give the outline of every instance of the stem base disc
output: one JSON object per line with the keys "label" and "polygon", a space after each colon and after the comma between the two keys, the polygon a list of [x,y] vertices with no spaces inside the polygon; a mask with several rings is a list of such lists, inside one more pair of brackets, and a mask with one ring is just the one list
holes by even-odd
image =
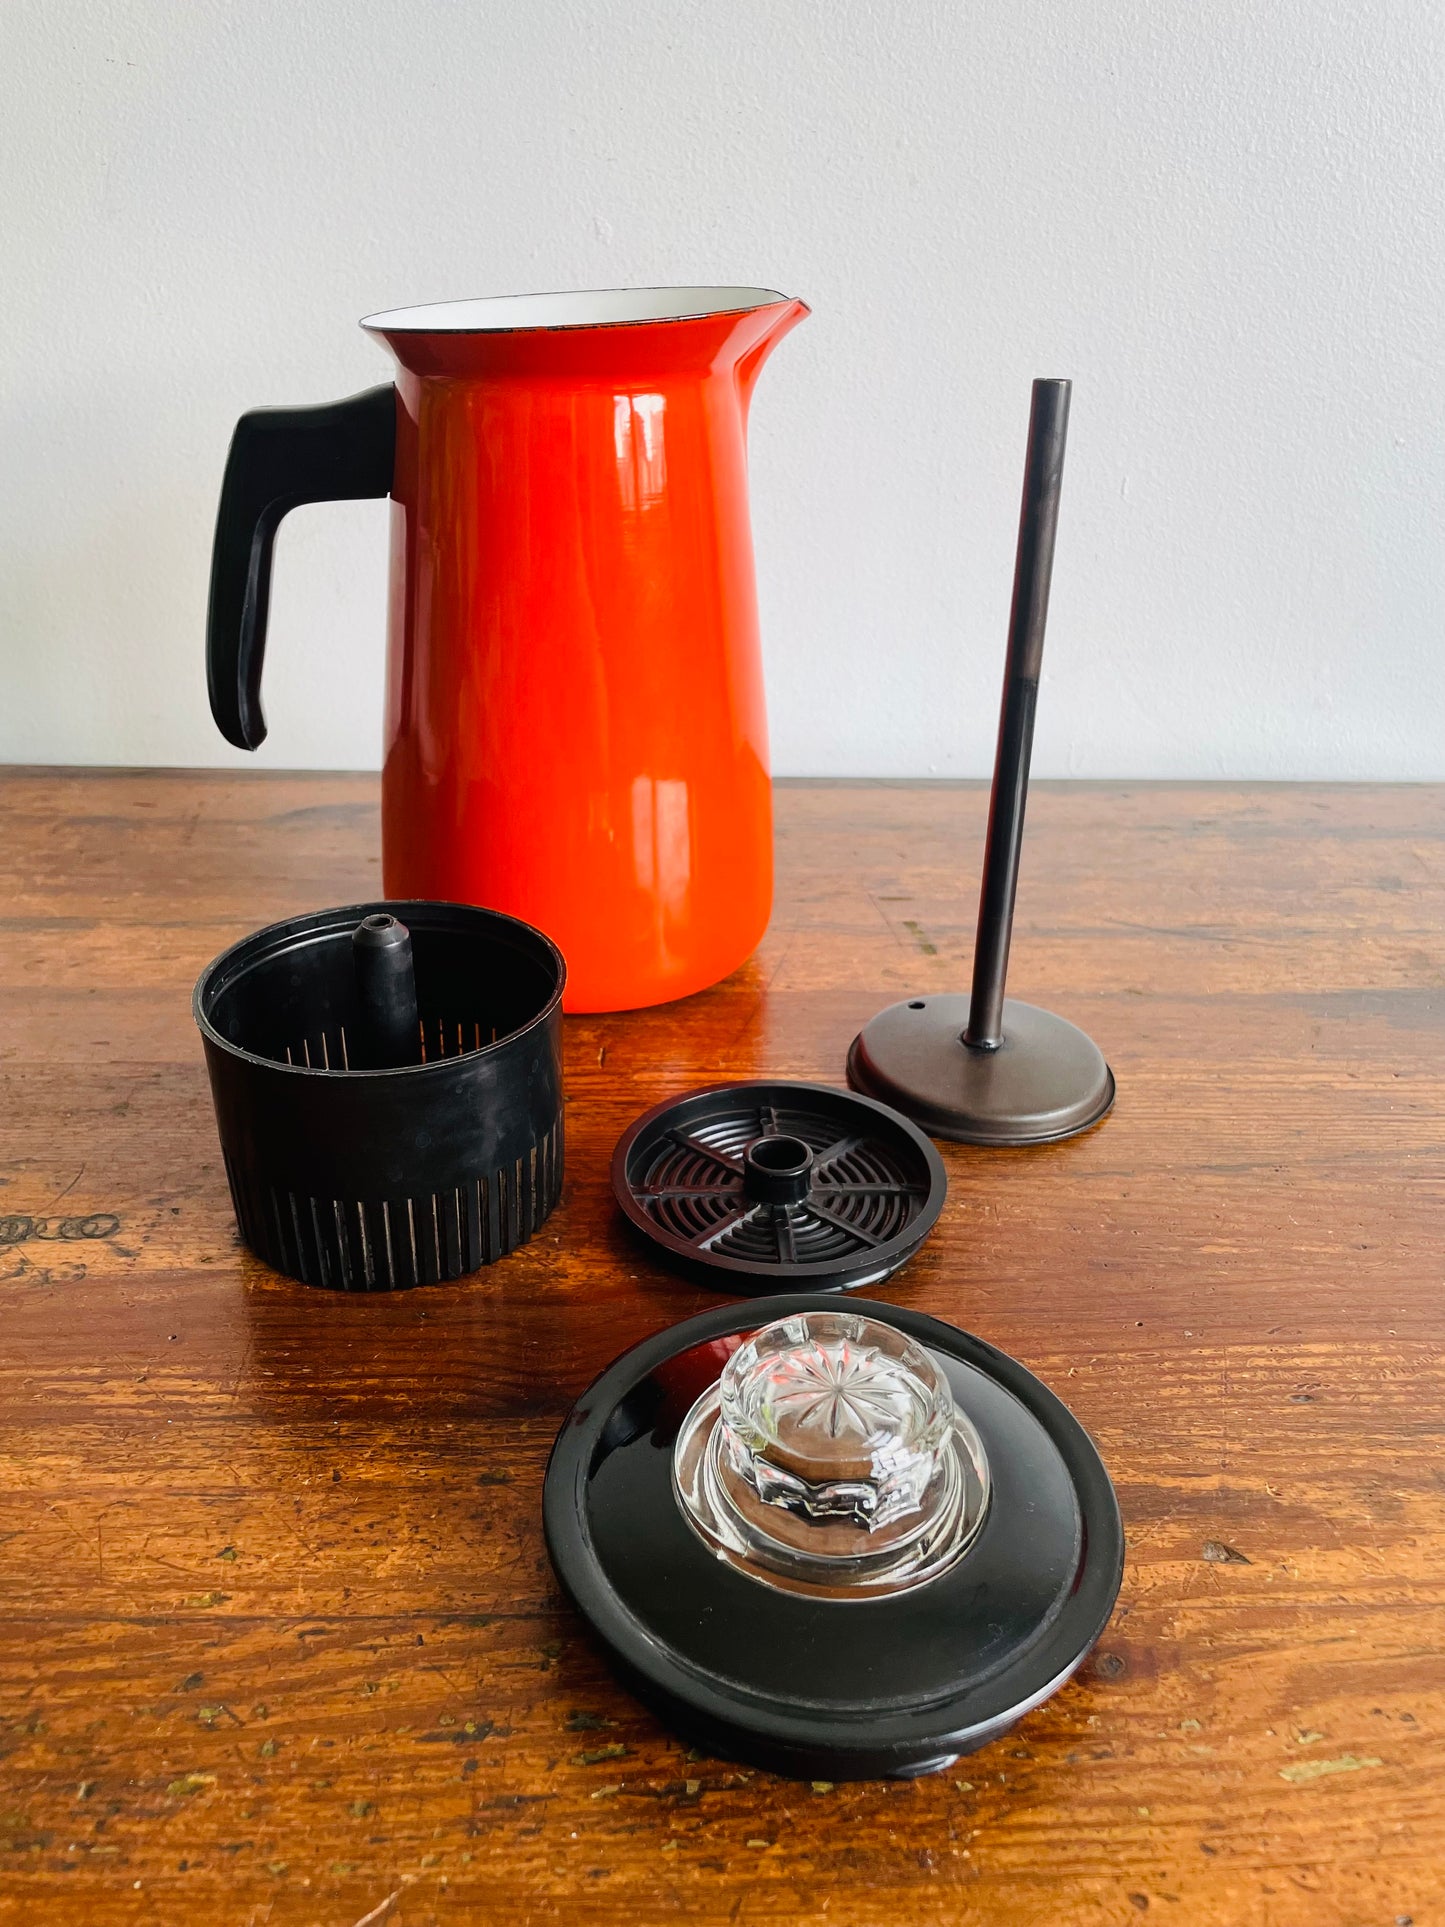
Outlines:
{"label": "stem base disc", "polygon": [[1066,1139],[1100,1122],[1114,1105],[1116,1080],[1098,1048],[1086,1034],[1061,1017],[1025,1003],[1005,999],[1002,1044],[990,1052],[963,1043],[970,1001],[966,995],[944,994],[893,1004],[876,1015],[853,1040],[846,1069],[850,1086],[904,1113],[935,1137],[983,1145],[1024,1146]]}

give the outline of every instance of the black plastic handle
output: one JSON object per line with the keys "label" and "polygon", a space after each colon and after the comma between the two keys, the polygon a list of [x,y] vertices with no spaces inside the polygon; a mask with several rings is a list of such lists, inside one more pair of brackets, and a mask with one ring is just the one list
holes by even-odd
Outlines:
{"label": "black plastic handle", "polygon": [[384,497],[391,492],[395,456],[396,404],[394,387],[385,385],[333,404],[304,408],[254,410],[240,417],[225,470],[213,548],[207,635],[207,669],[211,712],[222,734],[237,747],[255,750],[267,734],[260,698],[273,542],[278,523],[287,511],[306,502]]}

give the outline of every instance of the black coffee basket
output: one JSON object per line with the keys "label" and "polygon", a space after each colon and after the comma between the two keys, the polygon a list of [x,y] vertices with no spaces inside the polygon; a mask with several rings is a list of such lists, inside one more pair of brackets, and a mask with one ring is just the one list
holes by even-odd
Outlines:
{"label": "black coffee basket", "polygon": [[531,1238],[558,1202],[563,1178],[561,999],[566,970],[560,952],[539,930],[501,913],[441,902],[399,901],[342,907],[285,920],[254,933],[215,959],[196,985],[192,1010],[201,1031],[229,1185],[241,1237],[266,1264],[310,1284],[354,1290],[384,1290],[453,1279],[492,1262]]}

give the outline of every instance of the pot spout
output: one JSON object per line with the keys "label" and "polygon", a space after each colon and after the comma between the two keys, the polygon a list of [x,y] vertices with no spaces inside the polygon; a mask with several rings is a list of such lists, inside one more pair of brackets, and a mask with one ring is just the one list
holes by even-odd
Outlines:
{"label": "pot spout", "polygon": [[775,346],[812,312],[802,300],[791,298],[758,310],[752,319],[761,324],[761,330],[742,351],[735,365],[735,372],[745,425],[758,375]]}

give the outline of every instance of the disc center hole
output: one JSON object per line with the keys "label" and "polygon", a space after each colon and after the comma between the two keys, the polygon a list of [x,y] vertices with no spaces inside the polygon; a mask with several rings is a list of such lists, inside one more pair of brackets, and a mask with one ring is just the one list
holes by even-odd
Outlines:
{"label": "disc center hole", "polygon": [[807,1195],[814,1154],[804,1139],[788,1134],[778,1134],[757,1139],[744,1154],[745,1172],[744,1187],[747,1194],[757,1201],[782,1204],[797,1202]]}
{"label": "disc center hole", "polygon": [[780,1174],[796,1174],[806,1170],[812,1162],[812,1150],[802,1139],[791,1136],[780,1135],[759,1140],[748,1153],[751,1161],[765,1171]]}

